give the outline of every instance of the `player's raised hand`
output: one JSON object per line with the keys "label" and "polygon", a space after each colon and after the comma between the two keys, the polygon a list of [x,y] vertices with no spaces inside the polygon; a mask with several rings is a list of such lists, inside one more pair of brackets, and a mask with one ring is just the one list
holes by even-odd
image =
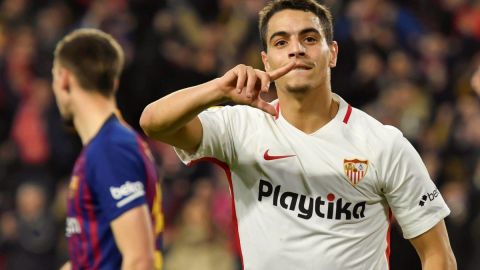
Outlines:
{"label": "player's raised hand", "polygon": [[263,100],[260,96],[260,92],[268,92],[270,83],[286,74],[295,67],[295,62],[291,62],[277,69],[267,72],[256,69],[242,64],[238,65],[227,72],[217,80],[217,84],[220,90],[223,91],[225,96],[230,100],[238,104],[243,104],[258,108],[270,114],[275,115],[276,111],[274,107]]}

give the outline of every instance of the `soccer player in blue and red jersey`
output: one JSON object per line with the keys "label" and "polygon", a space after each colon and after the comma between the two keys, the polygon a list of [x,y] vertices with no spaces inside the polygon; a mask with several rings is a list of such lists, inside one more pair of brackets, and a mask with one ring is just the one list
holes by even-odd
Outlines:
{"label": "soccer player in blue and red jersey", "polygon": [[154,162],[147,146],[137,133],[123,123],[116,114],[117,110],[115,95],[123,63],[123,52],[118,43],[109,35],[98,30],[84,29],[72,32],[60,41],[56,47],[53,69],[53,88],[59,110],[64,120],[72,123],[81,138],[84,147],[76,162],[70,182],[66,228],[70,259],[61,269],[150,269],[162,269],[161,236],[163,228],[163,217],[161,205],[161,195]]}

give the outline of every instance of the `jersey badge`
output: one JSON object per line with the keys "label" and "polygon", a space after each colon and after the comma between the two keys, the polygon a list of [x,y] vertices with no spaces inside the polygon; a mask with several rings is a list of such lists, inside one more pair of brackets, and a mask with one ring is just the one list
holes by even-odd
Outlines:
{"label": "jersey badge", "polygon": [[356,159],[350,160],[344,159],[344,172],[351,184],[355,186],[357,184],[363,179],[367,172],[368,168],[368,160],[362,160]]}

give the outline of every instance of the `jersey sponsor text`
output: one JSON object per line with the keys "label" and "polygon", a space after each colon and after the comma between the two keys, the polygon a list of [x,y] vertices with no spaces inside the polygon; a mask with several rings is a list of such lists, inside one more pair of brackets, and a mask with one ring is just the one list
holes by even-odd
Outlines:
{"label": "jersey sponsor text", "polygon": [[66,222],[66,237],[70,237],[71,236],[74,234],[80,234],[81,232],[81,228],[79,223],[77,219],[72,217],[67,217]]}
{"label": "jersey sponsor text", "polygon": [[421,200],[419,202],[419,206],[423,207],[427,201],[432,201],[441,194],[440,193],[437,188],[430,193],[428,192],[422,196]]}
{"label": "jersey sponsor text", "polygon": [[320,196],[314,198],[308,197],[305,195],[288,191],[282,192],[281,185],[273,186],[270,182],[260,179],[259,186],[258,201],[262,201],[263,199],[273,195],[273,205],[276,206],[280,205],[282,208],[298,212],[297,217],[305,219],[311,219],[314,213],[321,218],[340,220],[344,219],[348,220],[365,218],[365,211],[366,203],[365,201],[354,204],[351,202],[344,202],[344,198],[339,198],[335,200],[335,195],[331,193],[327,195],[326,200]]}
{"label": "jersey sponsor text", "polygon": [[135,182],[131,182],[127,181],[127,182],[119,187],[110,187],[110,192],[112,196],[115,200],[120,200],[122,197],[123,199],[117,203],[117,207],[121,207],[133,200],[144,195],[145,194],[144,189],[143,183],[139,181]]}

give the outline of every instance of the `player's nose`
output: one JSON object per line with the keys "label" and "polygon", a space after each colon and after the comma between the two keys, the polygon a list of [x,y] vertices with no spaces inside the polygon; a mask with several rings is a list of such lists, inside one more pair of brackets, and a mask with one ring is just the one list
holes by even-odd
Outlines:
{"label": "player's nose", "polygon": [[289,58],[304,56],[306,48],[305,47],[302,43],[295,39],[290,42],[289,51]]}

